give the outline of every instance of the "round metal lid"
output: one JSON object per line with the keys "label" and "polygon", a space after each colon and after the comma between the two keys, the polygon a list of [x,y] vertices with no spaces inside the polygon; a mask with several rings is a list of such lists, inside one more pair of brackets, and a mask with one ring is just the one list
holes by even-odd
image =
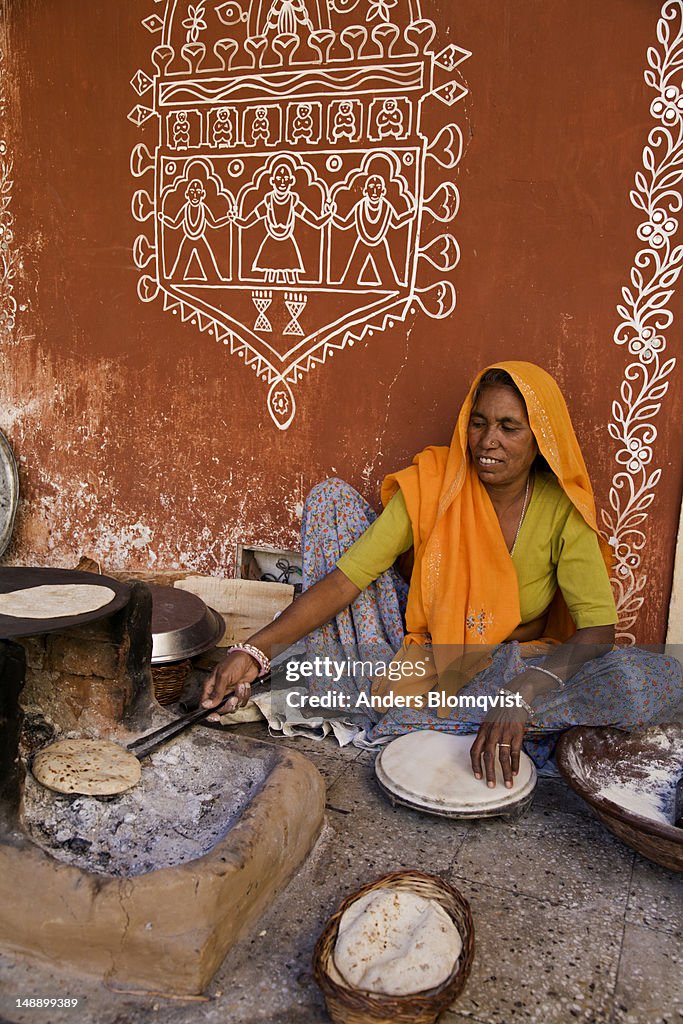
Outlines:
{"label": "round metal lid", "polygon": [[190,658],[212,648],[222,638],[226,627],[221,616],[207,606],[201,598],[191,592],[168,586],[148,584],[152,597],[152,665],[166,664]]}

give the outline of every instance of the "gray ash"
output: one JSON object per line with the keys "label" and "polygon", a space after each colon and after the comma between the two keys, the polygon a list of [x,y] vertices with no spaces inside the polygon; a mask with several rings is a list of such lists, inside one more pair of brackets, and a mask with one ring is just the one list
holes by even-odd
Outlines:
{"label": "gray ash", "polygon": [[22,812],[22,827],[31,840],[58,860],[96,873],[122,876],[137,875],[168,866],[189,862],[207,853],[229,831],[268,776],[277,755],[266,746],[248,746],[232,737],[196,731],[170,742],[142,762],[142,776],[139,785],[116,797],[95,797],[57,794],[43,787],[27,772]]}
{"label": "gray ash", "polygon": [[50,722],[40,713],[25,713],[20,742],[20,753],[26,760],[45,746],[51,743],[56,735],[55,725]]}

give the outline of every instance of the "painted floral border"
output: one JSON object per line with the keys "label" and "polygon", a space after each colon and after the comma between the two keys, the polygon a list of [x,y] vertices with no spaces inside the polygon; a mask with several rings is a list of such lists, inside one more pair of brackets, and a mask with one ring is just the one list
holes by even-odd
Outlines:
{"label": "painted floral border", "polygon": [[613,402],[608,431],[617,445],[615,459],[618,466],[609,493],[610,510],[602,511],[602,521],[615,554],[613,585],[619,616],[618,638],[621,642],[636,643],[632,629],[645,600],[646,573],[642,569],[642,554],[647,538],[643,528],[663,470],[652,466],[654,448],[658,433],[655,421],[660,412],[677,359],[666,356],[667,343],[666,334],[675,317],[668,307],[683,265],[683,245],[674,245],[683,199],[680,186],[683,178],[683,0],[668,0],[662,6],[657,26],[657,45],[648,48],[645,81],[656,93],[649,110],[657,124],[651,128],[643,153],[643,166],[636,174],[629,200],[643,215],[636,234],[642,247],[636,252],[628,285],[623,286],[617,311],[621,319],[612,339],[632,357],[625,370],[618,397]]}
{"label": "painted floral border", "polygon": [[17,304],[14,294],[14,282],[17,266],[17,254],[12,245],[14,218],[10,208],[12,199],[13,177],[13,160],[7,136],[7,74],[6,55],[2,39],[0,51],[0,123],[2,127],[0,134],[0,345],[12,340],[16,321]]}

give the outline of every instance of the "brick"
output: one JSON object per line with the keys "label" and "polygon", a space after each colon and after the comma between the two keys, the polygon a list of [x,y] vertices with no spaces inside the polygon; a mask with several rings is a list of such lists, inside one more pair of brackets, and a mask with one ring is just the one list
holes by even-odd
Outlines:
{"label": "brick", "polygon": [[116,679],[121,670],[122,660],[119,647],[112,643],[86,639],[81,639],[74,636],[58,635],[48,639],[48,667],[54,671],[77,675]]}
{"label": "brick", "polygon": [[93,678],[90,682],[88,709],[113,722],[121,722],[130,696],[130,688],[112,680]]}
{"label": "brick", "polygon": [[81,675],[75,675],[71,676],[63,674],[59,678],[59,696],[60,704],[69,709],[77,720],[91,702],[92,679]]}
{"label": "brick", "polygon": [[25,650],[27,667],[33,669],[43,669],[47,668],[46,637],[44,636],[22,638],[17,641]]}

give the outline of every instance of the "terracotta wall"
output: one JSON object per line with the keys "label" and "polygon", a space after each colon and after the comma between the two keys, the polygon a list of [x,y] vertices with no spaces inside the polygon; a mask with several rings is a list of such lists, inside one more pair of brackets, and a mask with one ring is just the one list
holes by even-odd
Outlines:
{"label": "terracotta wall", "polygon": [[[451,225],[441,228],[428,218],[424,230],[452,232],[462,253],[456,268],[432,275],[455,285],[458,305],[447,319],[433,319],[414,301],[400,318],[329,357],[293,386],[297,412],[289,428],[281,431],[267,410],[268,384],[210,333],[163,308],[162,293],[151,302],[141,302],[132,251],[135,240],[156,222],[136,222],[130,208],[135,189],[153,189],[153,174],[133,177],[129,156],[140,141],[153,153],[160,135],[156,115],[139,127],[126,116],[136,104],[149,105],[129,84],[139,68],[154,77],[151,53],[162,37],[141,26],[141,17],[163,16],[165,4],[130,0],[5,0],[7,112],[5,136],[14,159],[13,190],[16,325],[2,336],[0,422],[20,461],[23,499],[14,540],[5,558],[12,563],[71,565],[85,552],[113,568],[178,567],[231,575],[236,541],[295,547],[302,501],[309,486],[329,474],[345,477],[376,503],[380,478],[429,443],[446,443],[469,381],[480,366],[505,357],[542,363],[564,387],[601,506],[608,506],[619,444],[607,431],[626,369],[635,357],[612,339],[621,318],[615,309],[640,246],[635,229],[647,218],[628,200],[649,130],[657,123],[649,107],[657,92],[643,81],[647,47],[655,44],[660,4],[643,0],[423,0],[421,14],[436,23],[435,52],[453,43],[473,54],[443,79],[466,87],[467,94],[449,107],[431,97],[424,106],[424,124],[434,134],[451,120],[462,129],[465,150],[457,167],[441,174],[460,190],[460,211]],[[634,633],[649,642],[664,636],[680,502],[681,462],[673,434],[682,414],[680,383],[660,397],[650,468],[663,470],[638,529],[644,533],[642,560],[628,586],[644,587]],[[663,333],[672,355],[682,310],[675,285],[665,304],[675,320]]]}

